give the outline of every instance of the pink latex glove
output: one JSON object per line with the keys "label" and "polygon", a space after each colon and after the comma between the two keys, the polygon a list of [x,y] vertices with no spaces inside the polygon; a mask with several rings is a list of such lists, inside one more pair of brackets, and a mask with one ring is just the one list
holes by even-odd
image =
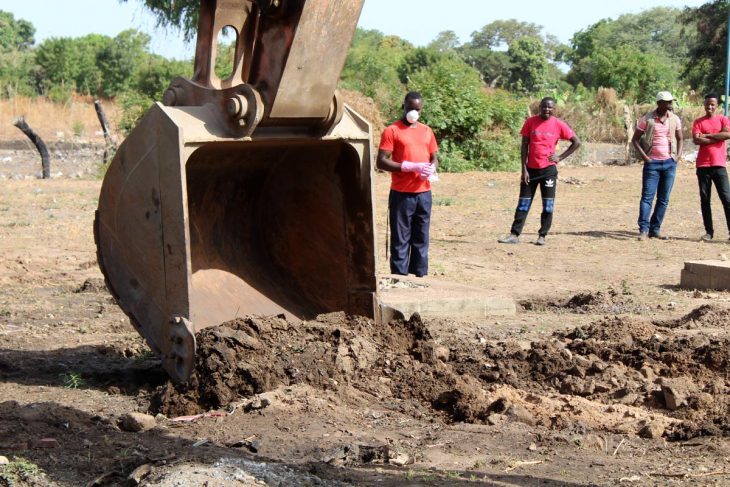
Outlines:
{"label": "pink latex glove", "polygon": [[429,163],[405,161],[404,161],[401,164],[401,172],[413,172],[420,173],[423,169],[424,166],[429,165]]}
{"label": "pink latex glove", "polygon": [[421,170],[419,174],[419,179],[423,180],[427,180],[431,177],[430,176],[434,174],[436,169],[434,165],[430,163],[427,163]]}

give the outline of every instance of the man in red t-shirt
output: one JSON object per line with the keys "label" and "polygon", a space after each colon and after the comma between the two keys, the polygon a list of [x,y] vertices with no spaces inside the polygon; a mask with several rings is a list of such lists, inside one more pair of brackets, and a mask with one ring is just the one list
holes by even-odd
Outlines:
{"label": "man in red t-shirt", "polygon": [[704,241],[713,240],[714,232],[711,208],[711,196],[712,184],[714,183],[723,206],[727,225],[730,232],[730,185],[728,180],[727,165],[726,140],[730,138],[730,120],[725,116],[716,113],[719,100],[718,94],[710,93],[705,96],[704,105],[706,115],[695,120],[692,128],[693,142],[700,147],[696,161],[696,171],[699,187],[702,216],[706,233],[700,239]]}
{"label": "man in red t-shirt", "polygon": [[[556,164],[571,155],[581,145],[580,141],[568,124],[552,115],[555,105],[555,100],[549,96],[540,101],[540,115],[530,117],[525,121],[521,130],[522,140],[521,153],[522,169],[519,199],[510,235],[500,238],[498,243],[519,244],[519,238],[538,186],[539,186],[543,204],[543,210],[541,216],[541,225],[536,245],[545,245],[545,238],[551,228],[558,172]],[[559,140],[570,140],[571,144],[562,154],[557,155],[555,151]]]}
{"label": "man in red t-shirt", "polygon": [[409,92],[405,97],[402,117],[383,131],[376,164],[379,169],[391,172],[391,189],[389,197],[389,221],[391,229],[390,255],[390,269],[393,274],[405,275],[412,274],[422,278],[428,271],[428,254],[430,217],[432,204],[430,180],[434,180],[438,161],[437,157],[438,147],[432,128],[418,121],[423,105],[423,97],[417,92]]}

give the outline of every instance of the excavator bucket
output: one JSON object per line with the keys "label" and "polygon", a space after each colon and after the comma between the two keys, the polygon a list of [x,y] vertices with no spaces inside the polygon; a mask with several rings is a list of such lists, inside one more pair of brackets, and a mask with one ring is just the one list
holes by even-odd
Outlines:
{"label": "excavator bucket", "polygon": [[[194,368],[196,331],[241,316],[282,314],[295,323],[332,310],[373,317],[376,292],[370,125],[341,101],[335,89],[364,0],[203,0],[201,6],[194,78],[173,80],[162,103],[155,104],[124,141],[104,177],[95,224],[98,259],[109,288],[133,324],[157,354],[173,380],[186,381]],[[235,65],[229,78],[220,80],[213,71],[217,34],[225,26],[237,34]]]}

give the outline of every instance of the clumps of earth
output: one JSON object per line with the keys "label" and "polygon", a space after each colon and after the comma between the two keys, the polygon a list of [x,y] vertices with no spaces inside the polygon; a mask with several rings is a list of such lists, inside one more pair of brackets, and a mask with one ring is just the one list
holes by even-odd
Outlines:
{"label": "clumps of earth", "polygon": [[601,431],[680,440],[697,436],[730,434],[730,342],[713,337],[710,329],[730,326],[728,310],[704,306],[675,321],[654,323],[639,317],[612,316],[535,342],[502,341],[483,344],[477,340],[450,348],[440,345],[418,315],[379,326],[371,320],[337,313],[292,325],[283,317],[243,317],[198,333],[195,373],[189,382],[180,386],[170,382],[156,389],[151,409],[166,415],[184,415],[225,408],[241,400],[279,387],[305,383],[312,387],[342,392],[343,398],[351,388],[377,399],[383,405],[414,416],[433,415],[448,421],[493,424],[516,422],[562,430]]}
{"label": "clumps of earth", "polygon": [[579,293],[566,300],[559,300],[542,298],[523,300],[519,304],[523,310],[530,311],[545,311],[555,313],[566,312],[580,314],[635,314],[642,315],[651,311],[650,307],[642,303],[635,302],[632,298],[629,291],[619,291],[612,288],[606,291]]}

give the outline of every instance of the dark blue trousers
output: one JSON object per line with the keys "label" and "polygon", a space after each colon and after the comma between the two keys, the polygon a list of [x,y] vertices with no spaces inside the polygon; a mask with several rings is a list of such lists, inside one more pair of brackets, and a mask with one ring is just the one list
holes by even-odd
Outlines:
{"label": "dark blue trousers", "polygon": [[432,205],[432,195],[430,191],[419,193],[405,193],[391,190],[389,198],[389,219],[391,230],[390,255],[390,273],[403,275],[414,274],[420,277],[426,275],[428,271],[428,254],[430,217]]}

